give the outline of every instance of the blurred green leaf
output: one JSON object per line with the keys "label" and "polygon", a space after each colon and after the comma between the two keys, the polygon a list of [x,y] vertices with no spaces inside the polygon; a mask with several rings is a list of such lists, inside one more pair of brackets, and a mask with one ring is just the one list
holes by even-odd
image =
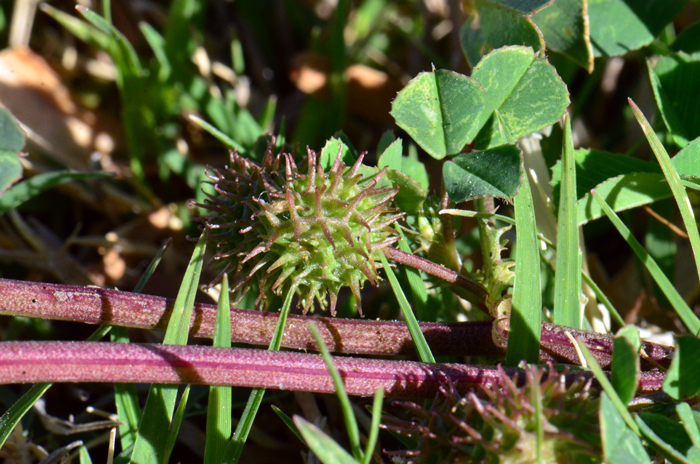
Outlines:
{"label": "blurred green leaf", "polygon": [[700,21],[687,27],[679,34],[671,45],[671,50],[677,52],[684,52],[700,59]]}
{"label": "blurred green leaf", "polygon": [[700,96],[697,91],[700,86],[700,59],[682,52],[667,56],[660,57],[655,67],[648,66],[650,78],[656,100],[665,124],[672,133],[677,144],[682,147],[690,141],[700,136],[700,115],[696,109],[700,102]]}
{"label": "blurred green leaf", "polygon": [[16,155],[19,151],[23,149],[25,144],[25,137],[24,133],[15,119],[7,110],[0,108],[0,152],[12,152]]}
{"label": "blurred green leaf", "polygon": [[564,120],[564,135],[562,151],[562,192],[559,201],[557,224],[557,245],[553,320],[555,324],[576,328],[581,328],[582,315],[581,308],[581,279],[582,259],[579,244],[579,235],[576,202],[576,167],[575,163],[570,119],[565,115]]}
{"label": "blurred green leaf", "polygon": [[663,383],[663,391],[676,400],[692,397],[698,394],[700,390],[700,341],[696,336],[688,335],[683,335],[676,338],[674,356]]}
{"label": "blurred green leaf", "polygon": [[[377,167],[381,169],[386,166],[389,169],[398,171],[402,171],[402,155],[403,147],[401,139],[396,139],[382,151],[378,158]],[[380,144],[381,146],[381,139]]]}
{"label": "blurred green leaf", "polygon": [[600,402],[600,416],[601,438],[603,450],[603,457],[607,463],[614,464],[643,464],[651,462],[647,453],[644,448],[640,439],[626,424],[607,394],[608,393],[602,392]]}
{"label": "blurred green leaf", "polygon": [[568,90],[552,65],[544,59],[536,57],[532,49],[528,47],[510,46],[496,50],[483,58],[472,72],[472,78],[482,85],[486,92],[482,109],[473,108],[470,114],[472,121],[471,127],[481,130],[474,141],[475,148],[482,149],[510,142],[503,134],[508,133],[514,140],[522,136],[539,130],[554,123],[564,114],[569,103]]}
{"label": "blurred green leaf", "polygon": [[595,56],[613,56],[625,54],[649,44],[680,11],[685,4],[687,0],[589,0],[588,5],[588,11],[591,41]]}
{"label": "blurred green leaf", "polygon": [[54,171],[37,175],[21,182],[9,188],[0,198],[0,216],[9,210],[19,207],[23,203],[44,191],[58,185],[73,181],[77,181],[100,178],[114,177],[114,173],[102,171],[89,172],[69,171]]}
{"label": "blurred green leaf", "polygon": [[96,48],[103,50],[107,50],[110,46],[111,40],[108,34],[101,30],[75,17],[57,9],[46,3],[40,3],[39,8],[53,18],[63,27],[80,40]]}
{"label": "blurred green leaf", "polygon": [[539,364],[540,339],[542,312],[542,299],[539,251],[539,244],[534,210],[529,181],[525,178],[515,199],[516,240],[517,246],[515,252],[515,282],[512,292],[513,296],[506,359],[506,365],[515,366],[522,360],[532,364]]}
{"label": "blurred green leaf", "polygon": [[92,461],[88,451],[86,447],[84,446],[80,446],[79,451],[79,460],[80,464],[92,464]]}
{"label": "blurred green leaf", "polygon": [[361,464],[356,460],[320,429],[311,423],[299,416],[295,415],[293,419],[295,424],[302,435],[307,445],[323,464]]}
{"label": "blurred green leaf", "polygon": [[410,213],[417,213],[421,210],[427,194],[415,180],[403,173],[392,169],[386,171],[386,176],[390,179],[395,187],[399,188],[399,191],[394,198],[394,202],[402,211]]}
{"label": "blurred green leaf", "polygon": [[557,0],[533,15],[532,19],[542,33],[547,49],[561,53],[568,57],[577,64],[592,73],[594,64],[592,47],[588,30],[587,0]]}
{"label": "blurred green leaf", "polygon": [[544,41],[541,32],[529,17],[525,16],[519,11],[497,1],[487,0],[475,0],[472,5],[472,13],[460,29],[460,39],[463,51],[472,68],[486,55],[495,49],[510,45],[519,45],[531,47],[536,51],[544,49]]}
{"label": "blurred green leaf", "polygon": [[419,184],[423,190],[427,192],[429,188],[429,177],[424,163],[418,159],[417,151],[414,143],[409,145],[408,155],[402,158],[401,166],[401,171]]}
{"label": "blurred green leaf", "polygon": [[682,424],[663,415],[651,412],[642,411],[636,418],[636,421],[644,438],[652,443],[654,448],[658,450],[672,462],[677,463],[700,464],[700,449],[694,446]]}
{"label": "blurred green leaf", "polygon": [[636,393],[640,375],[640,360],[639,360],[641,344],[638,331],[634,326],[626,326],[618,332],[613,341],[613,355],[611,367],[611,382],[621,400],[624,404],[628,404],[634,398]]}
{"label": "blurred green leaf", "polygon": [[552,0],[495,0],[501,4],[517,10],[524,14],[529,14],[534,12],[544,7],[548,4],[552,3]]}
{"label": "blurred green leaf", "polygon": [[484,90],[475,80],[463,75],[448,70],[439,70],[431,72],[424,72],[415,77],[397,96],[392,105],[391,113],[399,127],[403,128],[427,153],[437,159],[441,159],[448,155],[459,153],[466,144],[470,142],[480,129],[480,124],[472,122],[475,113],[484,106]]}
{"label": "blurred green leaf", "polygon": [[22,178],[23,169],[17,153],[15,152],[0,151],[0,197],[14,184]]}
{"label": "blurred green leaf", "polygon": [[445,188],[451,200],[457,203],[471,199],[487,196],[501,197],[510,200],[516,195],[520,187],[522,176],[522,152],[516,145],[503,145],[480,152],[471,152],[462,154],[443,164],[443,176]]}
{"label": "blurred green leaf", "polygon": [[323,167],[324,171],[328,172],[331,168],[338,154],[340,153],[340,158],[346,165],[351,166],[355,163],[356,160],[353,156],[349,147],[338,138],[332,138],[326,142],[326,143],[322,150],[320,157],[318,161],[319,166]]}

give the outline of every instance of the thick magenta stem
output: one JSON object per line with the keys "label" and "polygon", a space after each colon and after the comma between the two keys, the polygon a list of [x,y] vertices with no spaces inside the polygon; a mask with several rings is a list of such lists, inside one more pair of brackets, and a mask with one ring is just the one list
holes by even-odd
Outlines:
{"label": "thick magenta stem", "polygon": [[[320,355],[291,352],[275,352],[264,350],[235,348],[227,349],[210,347],[82,342],[0,342],[0,383],[71,382],[180,383],[264,388],[322,393],[335,393],[332,380]],[[348,394],[355,396],[372,396],[379,387],[383,387],[388,397],[401,398],[434,397],[441,383],[449,379],[462,394],[468,390],[493,385],[499,377],[498,369],[458,364],[429,364],[417,362],[337,357],[332,360],[343,378]],[[664,375],[659,372],[642,373],[640,394],[661,390]],[[522,383],[526,377],[522,369],[504,368],[507,375]],[[592,374],[579,371],[567,375],[567,381]]]}

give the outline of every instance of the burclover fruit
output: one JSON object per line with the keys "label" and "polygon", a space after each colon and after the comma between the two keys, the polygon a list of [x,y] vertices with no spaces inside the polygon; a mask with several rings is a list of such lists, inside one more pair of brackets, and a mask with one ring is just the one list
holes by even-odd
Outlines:
{"label": "burclover fruit", "polygon": [[403,216],[390,206],[399,189],[377,186],[386,171],[362,165],[362,154],[351,168],[344,163],[339,152],[328,172],[324,171],[315,152],[309,149],[307,158],[298,165],[307,172],[301,173],[290,153],[274,154],[270,143],[261,165],[232,151],[229,165],[222,169],[210,169],[207,174],[217,193],[209,197],[202,206],[211,212],[202,219],[209,230],[209,239],[216,242],[215,261],[219,262],[222,269],[214,284],[227,272],[231,278],[231,292],[237,295],[236,300],[240,301],[257,279],[259,289],[256,306],[269,306],[271,294],[282,295],[295,292],[306,313],[317,299],[323,309],[330,298],[330,311],[334,316],[339,290],[348,285],[354,295],[361,315],[360,290],[367,280],[374,286],[380,279],[377,271],[381,250],[399,239],[391,224]]}
{"label": "burclover fruit", "polygon": [[[391,455],[404,457],[406,463],[485,463],[524,464],[537,462],[538,454],[542,463],[582,463],[595,462],[601,451],[597,395],[591,391],[591,380],[582,377],[569,384],[565,381],[567,372],[558,372],[550,365],[548,369],[530,365],[525,371],[524,385],[519,387],[499,366],[499,382],[495,386],[461,396],[449,381],[440,388],[441,395],[427,409],[413,402],[396,402],[395,404],[408,412],[408,418],[384,417],[384,428],[415,441],[415,448],[407,451],[386,452]],[[538,436],[538,426],[542,431],[541,442]]]}

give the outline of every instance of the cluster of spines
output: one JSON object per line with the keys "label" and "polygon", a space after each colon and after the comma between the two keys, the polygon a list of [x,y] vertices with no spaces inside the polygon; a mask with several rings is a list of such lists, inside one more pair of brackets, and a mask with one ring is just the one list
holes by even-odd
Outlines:
{"label": "cluster of spines", "polygon": [[[501,369],[497,386],[483,389],[481,393],[469,392],[464,396],[460,395],[451,383],[445,382],[438,396],[427,409],[413,402],[394,402],[408,413],[410,418],[385,417],[383,428],[417,441],[416,449],[388,452],[389,455],[406,457],[409,463],[448,462],[525,463],[536,461],[538,445],[543,462],[570,463],[593,462],[600,453],[600,432],[598,424],[598,402],[593,400],[590,380],[579,379],[570,384],[565,381],[566,373],[559,373],[550,365],[546,374],[543,368],[532,367],[526,370],[526,385],[520,386]],[[542,416],[533,405],[533,389],[538,389],[542,404]],[[535,429],[535,421],[541,421],[545,439],[539,443]]]}
{"label": "cluster of spines", "polygon": [[345,165],[339,152],[327,174],[319,163],[315,152],[308,150],[307,174],[301,174],[291,154],[283,153],[275,156],[270,145],[261,165],[242,157],[235,152],[231,153],[231,165],[222,170],[212,168],[207,174],[218,195],[210,195],[204,207],[211,211],[204,224],[210,229],[210,238],[217,242],[217,260],[224,264],[215,284],[225,272],[233,275],[232,291],[243,297],[257,275],[260,289],[256,304],[266,303],[270,293],[279,294],[290,291],[298,293],[305,311],[310,309],[315,298],[325,307],[327,293],[330,299],[331,313],[335,312],[338,291],[344,286],[349,286],[360,308],[360,290],[365,280],[376,286],[379,279],[374,253],[394,243],[398,237],[390,225],[402,216],[389,206],[397,192],[394,188],[375,188],[386,171],[382,169],[368,179],[361,172],[363,155],[350,167]]}

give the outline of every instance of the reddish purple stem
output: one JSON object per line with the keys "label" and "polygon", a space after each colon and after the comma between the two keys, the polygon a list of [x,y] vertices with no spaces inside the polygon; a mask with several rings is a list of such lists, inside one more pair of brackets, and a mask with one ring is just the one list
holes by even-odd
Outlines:
{"label": "reddish purple stem", "polygon": [[[186,346],[81,342],[10,342],[0,343],[0,383],[71,382],[178,383],[237,386],[328,393],[335,393],[333,382],[320,355],[291,352],[274,352],[265,350],[234,348],[228,349],[198,346]],[[342,376],[348,394],[355,396],[372,396],[379,387],[383,387],[388,397],[401,398],[434,397],[441,383],[449,379],[461,393],[471,389],[492,385],[499,376],[497,368],[488,368],[458,364],[428,364],[418,362],[336,357],[332,360]],[[646,372],[641,375],[640,394],[660,390],[663,380],[661,372]],[[524,371],[516,368],[503,368],[508,375],[524,383]],[[567,375],[567,381],[571,382],[579,376],[590,376],[590,373],[578,371]]]}

